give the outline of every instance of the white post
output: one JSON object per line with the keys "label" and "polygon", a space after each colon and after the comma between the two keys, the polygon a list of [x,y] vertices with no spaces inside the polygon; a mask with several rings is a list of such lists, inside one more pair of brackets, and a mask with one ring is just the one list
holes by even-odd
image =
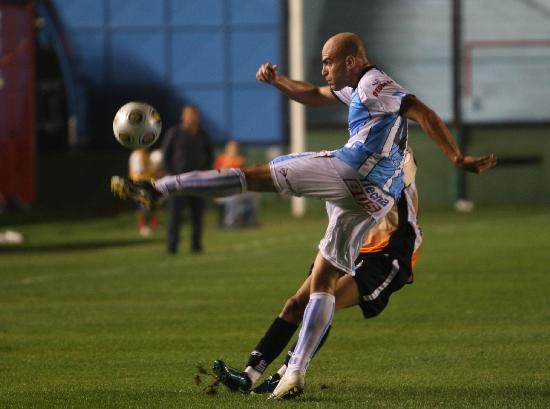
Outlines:
{"label": "white post", "polygon": [[[304,42],[303,35],[303,0],[288,0],[289,8],[289,63],[290,75],[291,79],[304,80],[304,59],[303,46]],[[305,143],[305,106],[292,100],[290,103],[290,148],[292,153],[297,152],[302,152],[306,150]],[[306,207],[305,198],[292,197],[291,202],[291,209],[293,217],[302,217],[305,213]]]}

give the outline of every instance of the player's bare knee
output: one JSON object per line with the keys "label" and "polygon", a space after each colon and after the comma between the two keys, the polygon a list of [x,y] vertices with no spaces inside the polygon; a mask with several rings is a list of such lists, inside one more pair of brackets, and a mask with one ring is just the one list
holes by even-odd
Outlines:
{"label": "player's bare knee", "polygon": [[297,324],[301,322],[303,314],[307,301],[305,302],[295,295],[287,300],[280,315],[281,318],[288,322]]}
{"label": "player's bare knee", "polygon": [[257,165],[244,168],[242,170],[246,178],[248,189],[249,191],[264,192],[275,192],[277,191],[273,182],[269,165],[265,164],[261,165]]}

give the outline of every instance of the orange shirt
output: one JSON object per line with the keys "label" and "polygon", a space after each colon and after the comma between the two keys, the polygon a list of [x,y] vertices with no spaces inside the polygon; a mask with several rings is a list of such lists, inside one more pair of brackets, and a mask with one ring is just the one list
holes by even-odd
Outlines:
{"label": "orange shirt", "polygon": [[243,156],[232,156],[222,153],[216,159],[214,163],[214,169],[239,168],[243,166],[245,161]]}

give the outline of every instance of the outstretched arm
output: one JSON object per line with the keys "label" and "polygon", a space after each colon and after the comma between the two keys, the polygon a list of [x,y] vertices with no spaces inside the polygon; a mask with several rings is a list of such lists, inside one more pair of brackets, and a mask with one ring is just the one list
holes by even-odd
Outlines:
{"label": "outstretched arm", "polygon": [[408,96],[405,101],[402,110],[405,117],[413,120],[419,124],[424,131],[443,151],[456,168],[466,171],[476,173],[480,173],[490,169],[496,165],[496,156],[493,154],[481,156],[464,156],[461,152],[449,129],[437,114],[431,109],[414,96]]}
{"label": "outstretched arm", "polygon": [[312,106],[319,106],[333,104],[339,102],[332,93],[329,86],[319,87],[307,82],[294,80],[278,73],[276,64],[266,63],[260,66],[256,74],[257,80],[274,86],[290,98],[305,105]]}

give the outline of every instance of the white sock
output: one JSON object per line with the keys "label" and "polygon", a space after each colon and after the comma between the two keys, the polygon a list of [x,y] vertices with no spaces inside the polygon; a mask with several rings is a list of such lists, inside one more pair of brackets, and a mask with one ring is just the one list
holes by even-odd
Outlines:
{"label": "white sock", "polygon": [[287,369],[287,365],[284,365],[284,364],[277,370],[277,374],[281,377],[283,377]]}
{"label": "white sock", "polygon": [[230,169],[198,171],[188,172],[176,175],[166,176],[155,181],[153,186],[164,195],[175,194],[196,195],[210,197],[224,197],[247,192],[247,185],[245,176],[242,170],[237,168]]}
{"label": "white sock", "polygon": [[251,381],[251,387],[257,382],[260,377],[261,377],[262,373],[256,370],[252,367],[251,366],[247,366],[244,371],[248,376]]}
{"label": "white sock", "polygon": [[298,341],[288,365],[287,373],[298,370],[305,372],[310,361],[325,333],[331,324],[333,318],[335,307],[335,298],[332,294],[320,292],[310,294],[310,299],[305,310],[301,329],[299,335]]}

